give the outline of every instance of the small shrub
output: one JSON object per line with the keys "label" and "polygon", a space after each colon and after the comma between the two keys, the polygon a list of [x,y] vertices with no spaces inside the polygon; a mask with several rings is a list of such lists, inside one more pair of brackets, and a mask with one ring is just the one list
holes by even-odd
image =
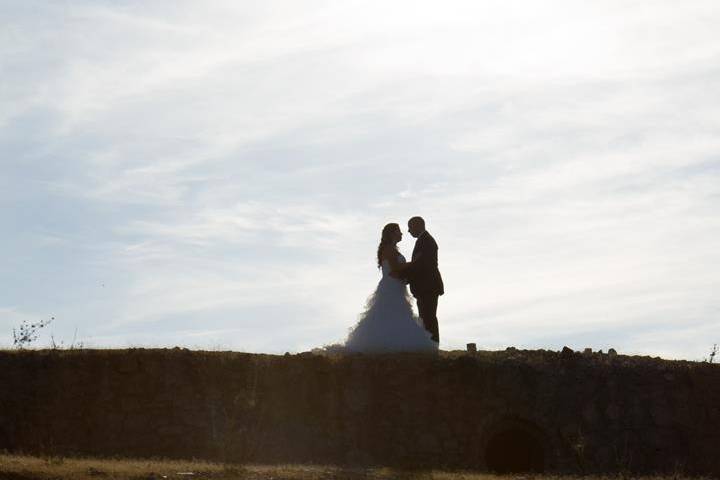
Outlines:
{"label": "small shrub", "polygon": [[718,353],[718,345],[714,344],[710,352],[709,357],[705,359],[705,362],[712,363],[714,362],[714,359]]}
{"label": "small shrub", "polygon": [[13,329],[13,344],[16,348],[21,349],[38,339],[38,331],[51,323],[54,319],[54,316],[49,319],[40,321],[35,323],[30,323],[27,321],[22,322],[18,330]]}

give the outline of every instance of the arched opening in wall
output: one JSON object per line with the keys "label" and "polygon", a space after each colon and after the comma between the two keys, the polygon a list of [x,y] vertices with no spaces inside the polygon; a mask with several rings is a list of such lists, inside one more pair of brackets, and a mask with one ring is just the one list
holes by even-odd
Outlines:
{"label": "arched opening in wall", "polygon": [[545,449],[542,438],[531,425],[525,425],[519,422],[511,422],[498,428],[490,436],[485,447],[485,456],[487,468],[491,471],[503,474],[527,472],[542,473],[545,469]]}

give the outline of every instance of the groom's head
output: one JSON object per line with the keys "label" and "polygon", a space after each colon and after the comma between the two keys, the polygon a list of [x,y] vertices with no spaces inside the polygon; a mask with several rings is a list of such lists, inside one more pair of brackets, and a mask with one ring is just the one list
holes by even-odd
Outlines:
{"label": "groom's head", "polygon": [[413,216],[408,222],[408,230],[411,235],[416,238],[425,231],[425,222],[423,218],[418,216]]}

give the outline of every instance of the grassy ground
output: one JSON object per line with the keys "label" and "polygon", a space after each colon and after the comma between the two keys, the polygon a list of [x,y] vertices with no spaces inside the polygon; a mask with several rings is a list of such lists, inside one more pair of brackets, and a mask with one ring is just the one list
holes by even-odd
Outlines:
{"label": "grassy ground", "polygon": [[267,466],[222,464],[199,461],[191,461],[46,457],[37,457],[0,454],[0,480],[161,480],[165,479],[270,480],[324,480],[328,479],[369,480],[414,480],[572,480],[581,478],[585,480],[624,479],[663,480],[686,480],[690,477],[673,476],[663,477],[582,477],[543,475],[516,475],[500,476],[474,473],[431,471],[401,471],[385,468],[371,469],[302,465]]}

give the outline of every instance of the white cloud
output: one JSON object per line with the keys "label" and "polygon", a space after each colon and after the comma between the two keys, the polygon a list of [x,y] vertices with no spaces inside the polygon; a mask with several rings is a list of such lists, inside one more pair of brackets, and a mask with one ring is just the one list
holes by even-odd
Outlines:
{"label": "white cloud", "polygon": [[720,17],[713,1],[700,1],[678,7],[677,2],[456,2],[440,5],[430,2],[270,2],[249,6],[233,2],[132,4],[75,3],[71,6],[0,6],[10,25],[0,32],[0,132],[1,202],[14,206],[0,214],[9,234],[0,240],[6,258],[0,276],[1,303],[20,310],[56,312],[58,335],[71,335],[76,325],[99,346],[130,343],[207,345],[276,352],[308,348],[342,338],[377,281],[373,256],[381,225],[420,213],[426,217],[441,246],[441,267],[449,288],[439,307],[444,348],[457,348],[472,340],[489,347],[599,343],[632,351],[698,358],[718,331],[711,325],[720,307],[714,295],[720,263],[715,245],[720,229],[716,213],[720,205],[717,114],[720,46],[715,27]]}

